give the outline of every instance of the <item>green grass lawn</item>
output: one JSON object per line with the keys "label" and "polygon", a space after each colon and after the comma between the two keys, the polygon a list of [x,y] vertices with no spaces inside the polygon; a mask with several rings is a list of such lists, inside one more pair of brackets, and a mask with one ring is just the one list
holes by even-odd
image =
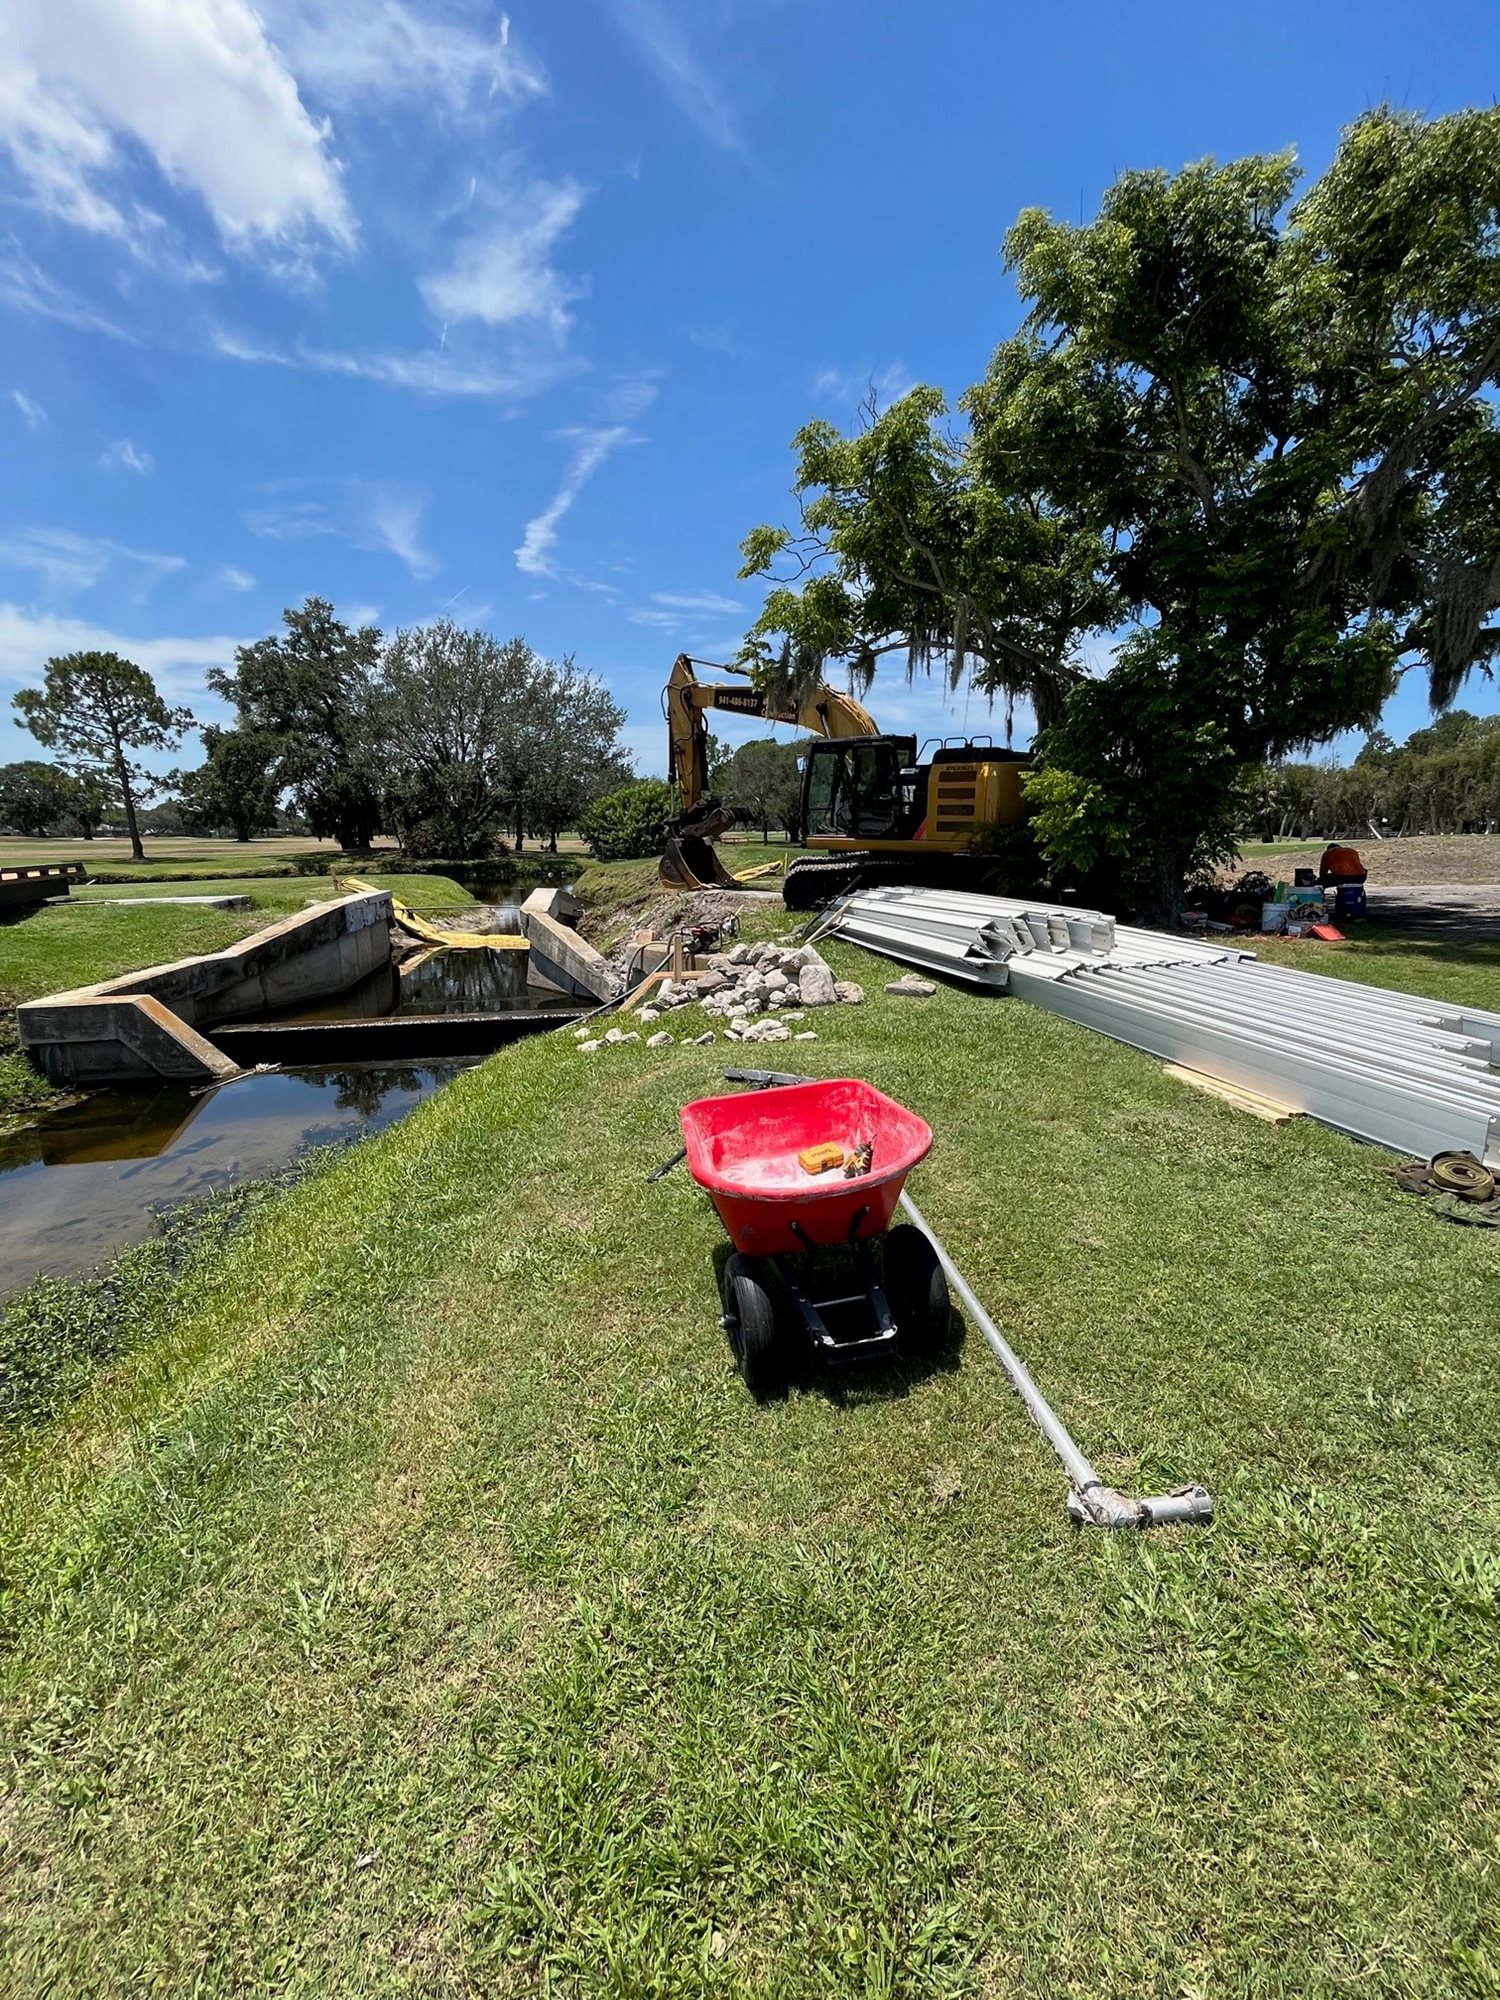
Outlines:
{"label": "green grass lawn", "polygon": [[1058,1469],[974,1333],[936,1371],[823,1378],[764,1408],[745,1398],[716,1323],[717,1220],[684,1171],[644,1184],[675,1143],[677,1105],[717,1084],[727,1047],[578,1054],[567,1035],[513,1047],[305,1185],[258,1208],[241,1234],[153,1304],[151,1335],[45,1429],[14,1441],[0,1500],[6,1630],[0,1882],[11,1992],[719,1996],[1482,1995],[1500,1990],[1496,1727],[1500,1722],[1500,1414],[1494,1234],[1442,1227],[1379,1172],[1384,1157],[1303,1122],[1268,1128],[1173,1082],[1150,1060],[1037,1010],[946,989],[928,1004],[886,1000],[882,963],[840,946],[828,954],[872,999],[817,1018],[819,1040],[771,1052],[808,1074],[862,1074],[924,1113],[938,1136],[913,1192],[1105,1474],[1143,1492],[1202,1478],[1220,1502],[1214,1527],[1116,1541],[1068,1527]]}
{"label": "green grass lawn", "polygon": [[1395,926],[1371,921],[1339,923],[1348,935],[1344,943],[1251,936],[1244,941],[1258,959],[1328,976],[1352,979],[1500,1012],[1500,942],[1463,940],[1411,934]]}
{"label": "green grass lawn", "polygon": [[126,838],[101,835],[90,841],[70,836],[53,836],[39,839],[17,836],[0,836],[0,866],[81,861],[92,871],[118,873],[122,879],[160,875],[175,877],[201,873],[224,875],[259,875],[266,872],[291,872],[298,858],[335,858],[340,852],[335,842],[297,836],[273,836],[246,843],[224,839],[145,834],[145,863],[133,862]]}
{"label": "green grass lawn", "polygon": [[[337,884],[346,877],[342,874],[325,876],[253,877],[210,877],[174,884],[157,880],[110,884],[90,884],[72,891],[69,901],[84,903],[126,901],[180,895],[249,895],[255,908],[281,915],[295,913],[311,902],[331,899],[342,893]],[[348,873],[387,889],[414,908],[460,908],[475,901],[471,893],[449,877],[437,875],[389,873],[350,864]]]}

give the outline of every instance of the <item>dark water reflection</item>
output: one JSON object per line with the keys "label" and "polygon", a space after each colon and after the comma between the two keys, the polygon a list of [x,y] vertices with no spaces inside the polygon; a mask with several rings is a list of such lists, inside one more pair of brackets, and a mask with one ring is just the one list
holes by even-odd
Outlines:
{"label": "dark water reflection", "polygon": [[284,1011],[258,1018],[291,1023],[309,1023],[391,1017],[522,1012],[568,1005],[553,987],[526,984],[526,954],[494,950],[438,949],[380,969],[357,986],[312,1007]]}
{"label": "dark water reflection", "polygon": [[471,1063],[452,1060],[414,1065],[373,1064],[253,1075],[199,1097],[182,1087],[107,1091],[30,1129],[0,1140],[0,1300],[41,1274],[76,1275],[152,1232],[152,1211],[284,1166],[302,1151],[389,1126]]}

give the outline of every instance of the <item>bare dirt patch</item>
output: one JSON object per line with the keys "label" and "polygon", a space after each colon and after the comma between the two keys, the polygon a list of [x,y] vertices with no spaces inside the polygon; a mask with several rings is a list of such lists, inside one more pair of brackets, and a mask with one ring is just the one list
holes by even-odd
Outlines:
{"label": "bare dirt patch", "polygon": [[[1500,884],[1500,834],[1411,836],[1381,840],[1356,838],[1352,841],[1369,871],[1369,886]],[[1320,840],[1297,844],[1246,844],[1233,874],[1249,868],[1261,868],[1274,877],[1291,881],[1295,867],[1317,867],[1325,842]]]}

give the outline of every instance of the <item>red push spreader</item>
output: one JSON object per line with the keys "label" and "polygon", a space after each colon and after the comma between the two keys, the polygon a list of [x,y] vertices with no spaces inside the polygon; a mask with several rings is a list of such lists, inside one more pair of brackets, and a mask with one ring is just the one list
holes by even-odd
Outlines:
{"label": "red push spreader", "polygon": [[[852,1078],[789,1085],[767,1091],[699,1099],[682,1107],[680,1114],[689,1172],[709,1194],[737,1250],[751,1256],[791,1254],[877,1235],[888,1228],[908,1172],[930,1151],[933,1134],[925,1121],[869,1084]],[[851,1152],[867,1144],[874,1148],[870,1172],[847,1180],[839,1169],[813,1176],[800,1165],[799,1152],[831,1141]]]}

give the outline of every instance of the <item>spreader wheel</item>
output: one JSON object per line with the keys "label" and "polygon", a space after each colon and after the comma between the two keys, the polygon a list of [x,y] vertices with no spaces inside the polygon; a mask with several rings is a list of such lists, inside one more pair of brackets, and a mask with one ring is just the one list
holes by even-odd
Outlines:
{"label": "spreader wheel", "polygon": [[902,1348],[911,1356],[929,1356],[942,1346],[951,1325],[951,1303],[947,1284],[936,1250],[926,1233],[914,1226],[905,1224],[893,1228],[884,1240],[884,1269],[886,1294]]}
{"label": "spreader wheel", "polygon": [[786,1387],[789,1363],[778,1328],[774,1301],[762,1278],[760,1261],[735,1255],[728,1260],[724,1275],[725,1325],[738,1369],[749,1391],[759,1399],[775,1394]]}

